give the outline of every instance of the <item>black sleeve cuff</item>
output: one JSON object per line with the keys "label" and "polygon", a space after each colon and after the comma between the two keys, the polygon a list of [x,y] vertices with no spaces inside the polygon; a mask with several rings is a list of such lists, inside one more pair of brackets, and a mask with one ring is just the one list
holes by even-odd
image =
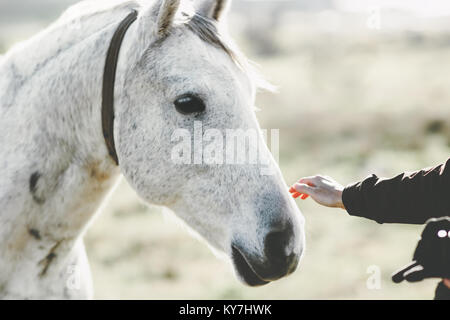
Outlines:
{"label": "black sleeve cuff", "polygon": [[349,215],[356,216],[362,216],[360,213],[364,211],[363,208],[363,202],[362,198],[359,193],[360,193],[359,188],[360,190],[360,184],[359,182],[357,183],[351,184],[344,188],[342,196],[342,200],[345,208]]}
{"label": "black sleeve cuff", "polygon": [[374,184],[379,178],[375,175],[371,175],[364,180],[360,182],[353,183],[344,188],[342,196],[342,200],[345,208],[349,215],[354,216],[366,218],[377,222],[381,224],[383,223],[376,214],[376,210],[372,208],[366,206],[365,195],[368,191],[367,189]]}

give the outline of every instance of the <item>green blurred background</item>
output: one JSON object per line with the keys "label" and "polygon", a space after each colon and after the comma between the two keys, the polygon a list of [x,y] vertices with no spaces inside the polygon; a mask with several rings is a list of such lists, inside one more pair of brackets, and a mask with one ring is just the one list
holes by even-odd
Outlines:
{"label": "green blurred background", "polygon": [[[235,0],[230,15],[230,32],[245,53],[259,65],[264,75],[280,89],[277,94],[261,92],[256,105],[262,109],[257,114],[263,128],[280,130],[280,166],[288,185],[300,177],[319,173],[329,175],[346,185],[375,172],[381,176],[389,176],[407,170],[413,170],[443,162],[450,154],[450,64],[446,62],[450,54],[450,4],[445,1],[377,1],[343,0],[251,1]],[[349,216],[344,211],[322,208],[310,200],[297,202],[306,217],[307,250],[299,269],[291,276],[260,288],[248,288],[236,280],[230,266],[213,255],[206,245],[191,236],[186,228],[163,209],[143,205],[124,180],[87,233],[85,240],[93,274],[96,298],[151,299],[427,299],[432,297],[437,280],[428,280],[418,284],[393,284],[390,280],[391,273],[410,260],[422,226],[384,225]],[[61,12],[77,0],[0,0],[0,54],[16,43],[30,37],[56,19]],[[367,270],[372,265],[381,269],[381,288],[377,290],[368,289],[366,282],[370,275]]]}

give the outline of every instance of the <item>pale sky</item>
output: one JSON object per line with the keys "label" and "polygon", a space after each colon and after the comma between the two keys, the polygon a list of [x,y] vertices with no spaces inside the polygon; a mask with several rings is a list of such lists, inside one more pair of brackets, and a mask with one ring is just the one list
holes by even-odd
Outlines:
{"label": "pale sky", "polygon": [[357,11],[367,11],[374,7],[379,7],[381,10],[386,9],[402,9],[410,11],[423,16],[445,16],[450,15],[450,0],[335,0],[335,2],[342,10]]}

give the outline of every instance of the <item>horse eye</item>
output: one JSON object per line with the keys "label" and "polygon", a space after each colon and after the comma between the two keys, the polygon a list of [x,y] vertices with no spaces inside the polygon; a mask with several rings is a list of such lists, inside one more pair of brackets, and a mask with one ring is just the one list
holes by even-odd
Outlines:
{"label": "horse eye", "polygon": [[203,101],[198,97],[194,95],[190,94],[186,94],[186,95],[181,96],[175,100],[174,104],[176,108],[176,110],[182,114],[186,114],[184,115],[195,113],[203,112],[205,109],[205,105]]}

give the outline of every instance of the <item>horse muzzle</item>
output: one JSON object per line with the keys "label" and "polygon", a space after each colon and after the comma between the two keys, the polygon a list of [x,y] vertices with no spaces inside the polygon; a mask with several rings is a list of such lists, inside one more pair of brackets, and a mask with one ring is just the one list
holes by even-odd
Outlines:
{"label": "horse muzzle", "polygon": [[294,234],[293,227],[290,225],[282,230],[276,229],[270,232],[264,237],[262,255],[256,255],[246,251],[244,246],[240,246],[237,242],[232,244],[232,261],[239,278],[245,283],[251,286],[260,286],[284,277],[295,271],[302,255],[303,249],[303,244],[299,243]]}

